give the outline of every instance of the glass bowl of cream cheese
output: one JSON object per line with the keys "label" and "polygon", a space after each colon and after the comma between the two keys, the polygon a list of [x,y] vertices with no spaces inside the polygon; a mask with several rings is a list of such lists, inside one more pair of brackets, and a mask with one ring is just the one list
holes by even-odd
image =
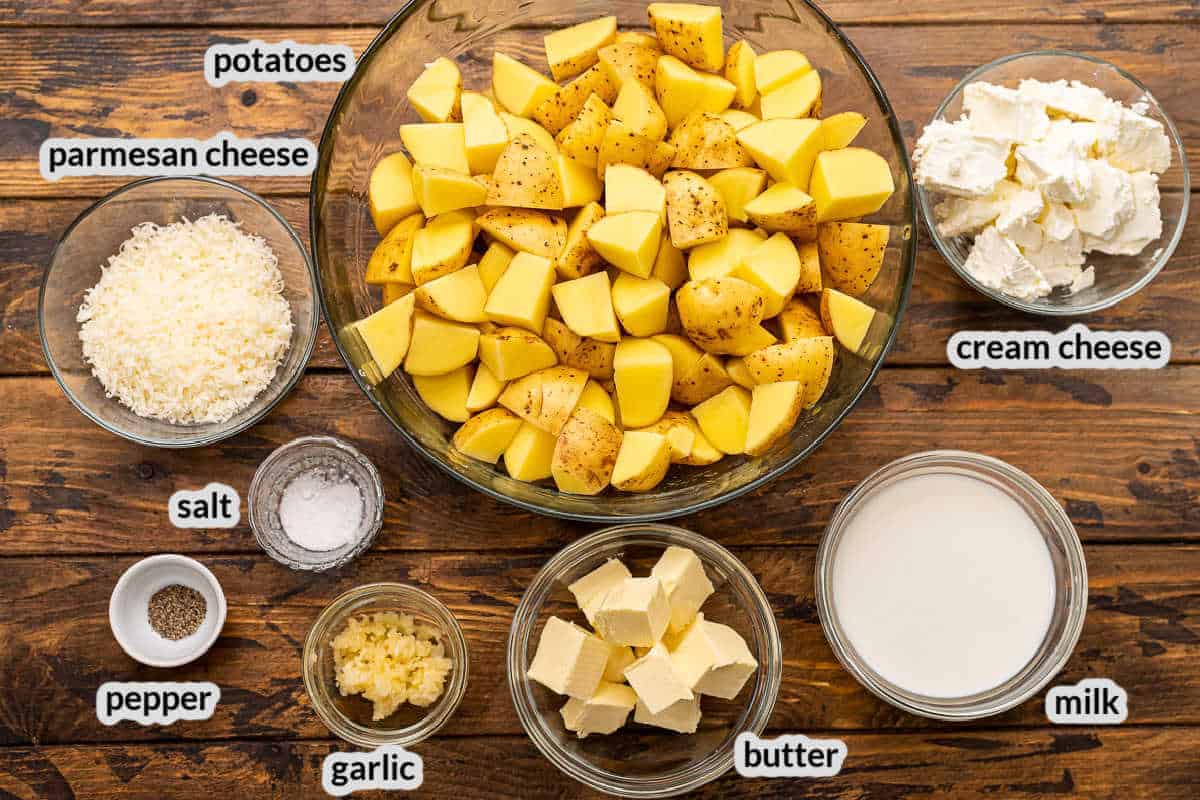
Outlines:
{"label": "glass bowl of cream cheese", "polygon": [[1081,315],[1112,306],[1140,290],[1165,266],[1179,242],[1188,216],[1190,179],[1186,155],[1175,124],[1144,84],[1116,65],[1093,57],[1065,51],[1031,51],[1005,57],[974,70],[953,88],[919,138],[913,156],[917,201],[934,245],[967,284],[1004,305],[1029,313],[1056,316]]}

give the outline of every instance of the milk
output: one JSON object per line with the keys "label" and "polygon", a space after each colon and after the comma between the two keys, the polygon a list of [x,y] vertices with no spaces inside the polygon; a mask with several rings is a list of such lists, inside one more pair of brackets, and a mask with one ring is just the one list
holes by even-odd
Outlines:
{"label": "milk", "polygon": [[994,688],[1018,673],[1035,656],[1050,625],[1055,599],[1054,573],[1050,553],[1040,532],[1025,510],[1002,490],[971,476],[929,473],[903,478],[874,492],[858,505],[843,534],[834,556],[831,585],[834,610],[847,639],[864,661],[884,679],[912,693],[937,698],[964,697]]}

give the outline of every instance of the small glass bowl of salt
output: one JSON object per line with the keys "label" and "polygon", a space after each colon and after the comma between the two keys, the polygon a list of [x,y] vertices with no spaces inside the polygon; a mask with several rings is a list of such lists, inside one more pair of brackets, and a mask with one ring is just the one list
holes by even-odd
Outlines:
{"label": "small glass bowl of salt", "polygon": [[275,450],[259,467],[250,485],[248,501],[250,523],[256,539],[265,552],[277,561],[293,569],[321,571],[342,566],[357,557],[372,544],[381,527],[384,502],[382,482],[374,465],[354,447],[333,437],[309,436],[296,439]]}

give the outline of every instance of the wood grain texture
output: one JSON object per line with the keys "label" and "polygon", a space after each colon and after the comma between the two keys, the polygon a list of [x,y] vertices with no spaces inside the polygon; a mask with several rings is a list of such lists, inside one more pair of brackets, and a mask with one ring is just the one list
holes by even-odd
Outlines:
{"label": "wood grain texture", "polygon": [[[902,455],[933,448],[975,449],[1007,460],[1039,479],[1066,506],[1085,540],[1200,540],[1200,451],[1196,409],[1200,407],[1200,367],[1170,367],[1148,378],[1142,373],[962,373],[951,370],[884,370],[857,409],[815,454],[789,473],[744,498],[682,519],[684,525],[732,544],[816,543],[835,505],[869,472]],[[234,530],[178,531],[166,519],[166,502],[173,490],[199,488],[219,476],[245,496],[253,471],[272,449],[299,435],[327,432],[359,446],[381,468],[387,499],[385,526],[375,548],[413,550],[559,547],[576,538],[585,527],[518,511],[457,483],[412,450],[360,393],[347,375],[308,375],[282,405],[251,431],[208,448],[185,451],[151,450],[104,433],[72,408],[55,383],[47,378],[11,378],[0,381],[0,457],[5,476],[0,514],[0,553],[254,552],[246,521]],[[754,524],[746,525],[748,508],[753,508]]]}
{"label": "wood grain texture", "polygon": [[[801,796],[826,800],[912,800],[948,796],[961,800],[1033,800],[1060,795],[1117,800],[1192,800],[1199,775],[1193,752],[1200,743],[1200,729],[1189,727],[1161,729],[1086,728],[1049,731],[960,731],[954,734],[843,734],[850,754],[840,777],[820,780],[745,780],[731,773],[688,797],[779,800]],[[348,749],[338,742],[291,743],[173,743],[153,746],[134,744],[93,747],[0,749],[0,791],[20,800],[110,800],[193,800],[200,786],[206,795],[233,796],[247,800],[325,800],[320,785],[321,762],[328,753]],[[561,800],[565,798],[603,798],[556,771],[525,737],[482,737],[470,739],[434,739],[414,747],[425,763],[426,785],[414,797],[466,798],[520,797],[524,800]],[[352,797],[383,798],[394,794],[364,793]],[[495,765],[485,773],[475,768],[482,762]]]}
{"label": "wood grain texture", "polygon": [[[0,640],[13,643],[0,654],[0,745],[233,738],[294,739],[329,735],[312,711],[300,677],[300,648],[315,617],[334,596],[359,584],[388,580],[412,583],[431,592],[451,608],[468,638],[471,664],[467,696],[446,729],[448,735],[521,734],[506,682],[505,647],[514,607],[551,551],[533,553],[370,554],[336,573],[314,576],[289,571],[261,555],[208,557],[203,560],[221,582],[230,604],[224,633],[209,653],[191,665],[168,671],[141,667],[124,655],[109,632],[107,617],[110,589],[133,558],[6,559],[0,584],[9,611],[0,623]],[[1090,607],[1080,643],[1056,685],[1095,675],[1112,678],[1129,692],[1130,724],[1200,724],[1200,604],[1193,581],[1200,572],[1200,547],[1088,546]],[[905,714],[870,696],[837,662],[827,645],[815,610],[813,590],[814,547],[736,549],[736,553],[754,574],[772,601],[785,653],[782,688],[770,728],[782,731],[957,728]],[[106,680],[211,680],[222,688],[221,702],[211,720],[180,724],[166,731],[128,723],[102,726],[94,714],[96,688]],[[1045,725],[1041,693],[1012,711],[987,721],[989,727]],[[737,625],[737,616],[718,596],[705,605],[708,616]],[[704,705],[710,724],[739,706],[712,700]],[[566,590],[560,586],[561,613],[569,613]]]}
{"label": "wood grain texture", "polygon": [[[38,289],[55,244],[68,225],[89,203],[85,200],[52,199],[20,200],[0,200],[0,375],[48,374],[37,329]],[[1061,330],[1067,323],[1013,312],[973,291],[953,273],[922,231],[919,247],[916,277],[898,339],[885,363],[889,365],[947,365],[945,349],[949,336],[960,330]],[[1094,329],[1144,330],[1150,328],[1164,331],[1172,340],[1172,363],[1183,364],[1200,362],[1200,229],[1192,227],[1161,274],[1145,289],[1114,307],[1088,316],[1085,322]],[[271,201],[307,241],[308,205],[304,198],[275,198]],[[345,366],[322,324],[310,367],[342,370]]]}
{"label": "wood grain texture", "polygon": [[[337,89],[335,83],[237,84],[214,90],[203,80],[203,52],[212,43],[261,38],[273,41],[289,39],[304,43],[343,43],[360,53],[376,32],[374,28],[273,29],[241,28],[212,32],[201,29],[50,29],[0,29],[0,50],[9,54],[5,89],[0,96],[0,196],[96,196],[126,182],[123,178],[73,178],[47,184],[38,173],[37,154],[42,140],[54,136],[208,137],[227,129],[237,135],[319,137]],[[1089,25],[995,25],[939,26],[935,35],[926,26],[850,27],[846,30],[882,80],[910,142],[954,83],[977,65],[1014,51],[1051,47],[1078,50],[1113,60],[1141,78],[1175,118],[1194,162],[1200,155],[1200,122],[1192,112],[1197,94],[1193,83],[1174,76],[1193,74],[1200,68],[1200,26],[1177,24],[1111,26]],[[257,178],[244,181],[256,191],[306,192],[309,181],[301,178]],[[1164,176],[1163,186],[1181,186],[1177,167]]]}

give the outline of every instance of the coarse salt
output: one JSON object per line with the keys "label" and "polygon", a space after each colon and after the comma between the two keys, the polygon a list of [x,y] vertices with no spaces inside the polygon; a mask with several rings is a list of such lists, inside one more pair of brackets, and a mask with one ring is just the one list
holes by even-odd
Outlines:
{"label": "coarse salt", "polygon": [[300,473],[285,486],[280,499],[279,518],[285,535],[296,544],[308,550],[321,552],[333,550],[353,542],[360,528],[363,517],[363,497],[361,491],[348,475],[335,467]]}

